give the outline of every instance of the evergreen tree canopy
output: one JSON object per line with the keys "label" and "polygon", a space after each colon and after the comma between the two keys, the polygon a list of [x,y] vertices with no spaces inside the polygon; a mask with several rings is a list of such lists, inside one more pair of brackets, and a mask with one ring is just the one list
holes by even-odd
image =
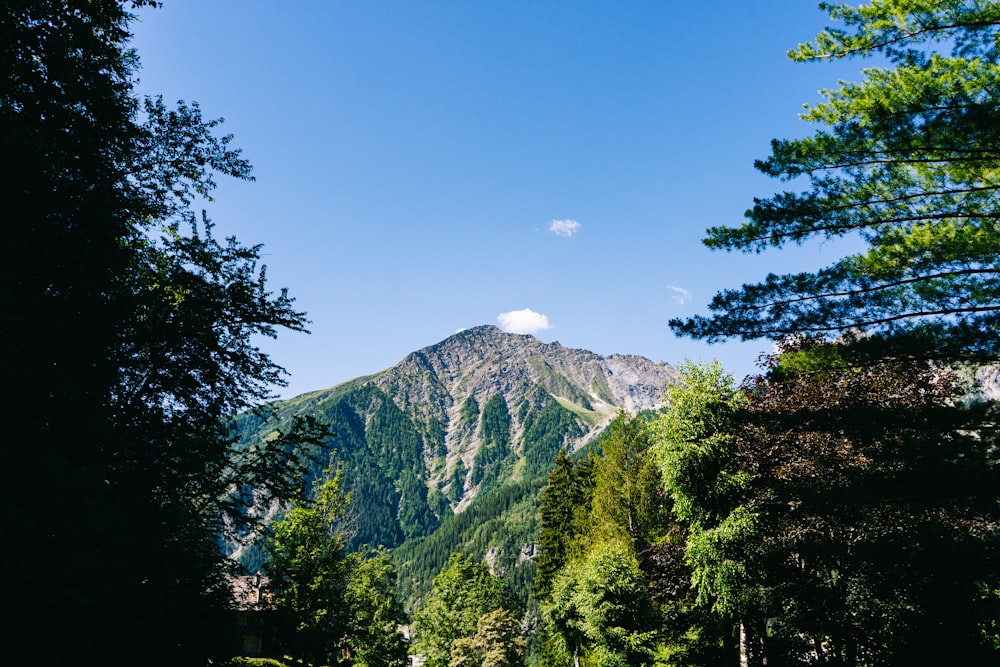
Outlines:
{"label": "evergreen tree canopy", "polygon": [[760,172],[784,181],[805,180],[805,187],[756,200],[741,226],[709,229],[706,246],[754,253],[816,238],[853,237],[863,241],[867,249],[814,272],[767,276],[764,281],[719,293],[709,305],[712,315],[670,321],[675,332],[713,341],[729,337],[778,339],[793,333],[834,334],[855,330],[894,339],[900,353],[906,340],[921,354],[995,356],[1000,353],[1000,263],[1000,197],[1000,152],[1000,3],[993,0],[875,0],[859,7],[830,3],[820,5],[845,27],[828,29],[788,54],[797,62],[875,56],[885,65],[866,68],[862,81],[823,91],[826,100],[807,109],[801,117],[823,127],[807,138],[772,141],[772,156],[755,163]]}
{"label": "evergreen tree canopy", "polygon": [[542,491],[539,504],[540,525],[537,540],[539,552],[536,557],[537,569],[534,584],[536,597],[544,600],[549,594],[554,576],[574,552],[573,541],[583,533],[590,515],[590,505],[593,482],[590,467],[587,463],[574,463],[562,448],[556,456],[555,467],[549,472],[546,485]]}

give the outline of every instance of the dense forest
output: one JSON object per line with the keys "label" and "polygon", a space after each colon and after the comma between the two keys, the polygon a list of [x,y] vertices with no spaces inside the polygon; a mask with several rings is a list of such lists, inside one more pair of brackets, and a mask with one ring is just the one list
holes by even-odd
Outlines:
{"label": "dense forest", "polygon": [[[250,179],[250,165],[194,103],[172,105],[136,94],[137,56],[128,43],[132,12],[154,0],[10,0],[1,11],[0,192],[8,216],[1,337],[9,356],[2,400],[10,415],[0,455],[6,518],[5,659],[14,665],[345,665],[401,667],[415,657],[431,667],[536,665],[550,667],[996,664],[1000,657],[1000,481],[997,409],[978,379],[1000,360],[1000,199],[1000,2],[988,0],[875,0],[863,5],[821,4],[833,25],[789,54],[796,62],[874,57],[859,83],[839,83],[802,114],[817,130],[805,138],[776,141],[757,169],[795,187],[754,202],[741,226],[708,229],[707,246],[746,253],[846,235],[864,249],[811,272],[771,276],[716,295],[706,315],[671,321],[675,333],[705,339],[767,339],[776,344],[755,375],[739,382],[716,363],[687,363],[656,414],[619,414],[589,447],[567,452],[566,443],[583,431],[590,404],[572,410],[544,388],[531,389],[517,405],[496,394],[456,406],[463,427],[483,437],[470,463],[446,460],[445,423],[435,414],[415,417],[363,380],[279,405],[267,402],[284,373],[254,342],[307,324],[286,292],[269,292],[259,247],[214,237],[212,222],[192,209],[221,176]],[[254,611],[265,617],[263,656],[243,656],[232,582],[259,568],[267,579]]]}

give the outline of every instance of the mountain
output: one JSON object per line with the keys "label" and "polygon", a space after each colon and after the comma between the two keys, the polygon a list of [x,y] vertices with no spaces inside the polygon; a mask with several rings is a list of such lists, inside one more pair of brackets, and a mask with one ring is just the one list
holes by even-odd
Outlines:
{"label": "mountain", "polygon": [[[437,344],[416,351],[386,371],[274,404],[277,419],[266,421],[247,414],[238,423],[240,438],[248,445],[265,438],[294,415],[310,415],[330,424],[335,436],[330,439],[333,462],[341,461],[346,491],[350,491],[358,525],[351,546],[382,545],[394,550],[405,591],[419,592],[454,549],[477,553],[521,579],[531,578],[527,568],[535,528],[538,491],[559,448],[577,451],[596,437],[621,408],[633,412],[658,408],[665,385],[676,381],[676,373],[668,364],[630,355],[604,355],[542,342],[532,336],[506,333],[491,325],[463,330]],[[316,465],[312,475],[321,475],[325,462]]]}

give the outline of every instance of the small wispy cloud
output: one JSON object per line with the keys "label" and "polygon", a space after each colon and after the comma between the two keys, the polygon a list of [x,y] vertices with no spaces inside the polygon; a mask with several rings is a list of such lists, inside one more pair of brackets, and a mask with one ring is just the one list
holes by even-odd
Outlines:
{"label": "small wispy cloud", "polygon": [[546,316],[526,308],[521,310],[511,311],[499,314],[497,317],[501,330],[511,333],[526,334],[532,334],[552,328]]}
{"label": "small wispy cloud", "polygon": [[689,302],[692,298],[692,293],[688,290],[678,286],[671,284],[667,286],[670,291],[670,299],[679,305],[683,305]]}
{"label": "small wispy cloud", "polygon": [[549,232],[558,236],[571,237],[582,227],[578,221],[566,219],[567,220],[552,220],[549,224],[548,230]]}

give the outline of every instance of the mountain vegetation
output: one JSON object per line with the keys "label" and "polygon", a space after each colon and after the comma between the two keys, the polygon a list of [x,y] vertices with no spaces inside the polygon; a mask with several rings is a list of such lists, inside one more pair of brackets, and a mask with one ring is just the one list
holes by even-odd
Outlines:
{"label": "mountain vegetation", "polygon": [[[815,238],[855,236],[867,250],[812,272],[774,277],[717,295],[707,316],[671,322],[677,332],[703,338],[773,338],[776,350],[740,385],[717,364],[667,365],[632,356],[605,357],[485,326],[462,331],[377,374],[277,403],[264,404],[283,373],[253,341],[307,324],[286,293],[268,291],[258,247],[216,238],[194,204],[212,194],[217,174],[250,179],[250,166],[193,103],[171,106],[135,95],[136,54],[128,47],[130,12],[116,0],[12,0],[1,9],[0,191],[12,220],[1,284],[8,369],[2,397],[11,417],[0,454],[4,499],[12,509],[5,524],[5,659],[13,664],[204,665],[286,664],[400,667],[414,656],[432,667],[537,665],[551,667],[997,664],[1000,659],[1000,471],[997,404],[979,382],[997,362],[997,157],[1000,2],[989,0],[875,0],[860,6],[821,4],[838,25],[791,52],[796,61],[878,56],[860,83],[842,83],[803,116],[824,127],[808,138],[775,142],[759,169],[782,180],[804,178],[806,187],[755,202],[742,226],[709,229],[708,245],[752,252]],[[238,563],[270,577],[256,610],[266,617],[268,659],[235,658],[232,586]]]}
{"label": "mountain vegetation", "polygon": [[[434,577],[454,552],[489,558],[493,567],[511,579],[515,593],[525,601],[534,572],[532,556],[537,522],[538,495],[554,459],[561,450],[576,451],[599,435],[621,406],[642,410],[659,406],[664,386],[676,377],[672,367],[633,356],[602,356],[485,326],[462,331],[437,344],[413,353],[391,369],[335,387],[274,404],[274,420],[267,422],[250,413],[237,420],[240,446],[252,450],[295,419],[310,418],[329,425],[332,435],[325,443],[337,460],[317,460],[304,478],[306,498],[325,479],[324,468],[340,468],[344,493],[351,494],[351,511],[357,518],[343,546],[349,551],[379,546],[390,549],[404,600],[411,607],[428,589]],[[265,566],[260,543],[239,546],[237,556],[251,570]]]}

